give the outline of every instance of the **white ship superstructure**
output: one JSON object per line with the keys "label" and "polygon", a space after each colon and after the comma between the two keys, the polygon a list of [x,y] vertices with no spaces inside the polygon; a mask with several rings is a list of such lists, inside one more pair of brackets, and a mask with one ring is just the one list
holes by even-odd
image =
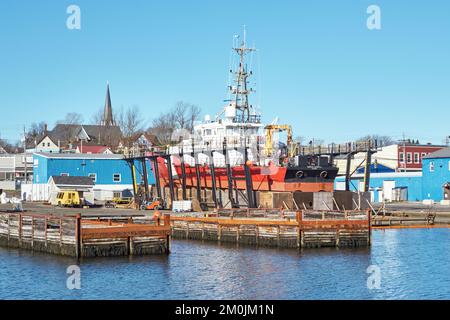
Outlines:
{"label": "white ship superstructure", "polygon": [[248,87],[248,79],[253,73],[249,72],[245,63],[245,56],[249,53],[255,51],[255,49],[246,47],[245,32],[241,45],[233,48],[237,53],[239,57],[238,65],[235,71],[229,70],[234,74],[235,78],[234,83],[228,87],[230,98],[227,104],[219,114],[213,120],[207,115],[202,123],[194,126],[194,131],[192,137],[188,139],[184,139],[178,146],[171,147],[169,150],[170,154],[183,155],[185,163],[191,165],[195,165],[195,160],[191,154],[193,153],[198,154],[198,162],[201,164],[209,164],[211,153],[213,156],[215,167],[221,167],[225,166],[225,157],[223,153],[224,147],[228,150],[227,154],[231,166],[235,166],[242,165],[245,160],[245,150],[247,150],[247,160],[263,165],[267,164],[268,160],[262,158],[265,140],[264,131],[264,126],[261,122],[261,116],[249,102],[249,95],[255,91]]}

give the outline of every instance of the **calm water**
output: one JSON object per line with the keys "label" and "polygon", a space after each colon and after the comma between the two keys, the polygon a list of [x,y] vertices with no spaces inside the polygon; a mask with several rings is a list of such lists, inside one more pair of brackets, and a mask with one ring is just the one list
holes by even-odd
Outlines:
{"label": "calm water", "polygon": [[[228,246],[196,242],[174,241],[171,256],[84,259],[79,264],[81,271],[81,290],[67,290],[66,285],[66,266],[78,263],[74,259],[0,248],[0,299],[450,299],[450,229],[417,229],[413,230],[373,231],[373,246],[368,249],[328,249],[297,251]],[[369,290],[366,285],[368,275],[365,270],[371,265],[378,265],[381,271],[381,289]]]}

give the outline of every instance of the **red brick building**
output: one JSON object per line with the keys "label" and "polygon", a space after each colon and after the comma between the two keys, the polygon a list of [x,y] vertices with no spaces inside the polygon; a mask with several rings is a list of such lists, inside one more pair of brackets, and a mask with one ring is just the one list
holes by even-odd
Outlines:
{"label": "red brick building", "polygon": [[429,144],[423,145],[410,142],[400,142],[397,146],[398,158],[398,171],[421,171],[422,167],[422,158],[429,154],[447,147],[442,145],[433,145]]}

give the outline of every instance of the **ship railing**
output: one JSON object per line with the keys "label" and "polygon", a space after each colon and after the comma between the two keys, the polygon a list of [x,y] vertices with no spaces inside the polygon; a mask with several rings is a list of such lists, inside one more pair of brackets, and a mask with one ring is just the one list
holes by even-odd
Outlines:
{"label": "ship railing", "polygon": [[233,120],[234,123],[254,123],[258,124],[261,123],[261,116],[259,115],[249,115],[248,117],[244,115],[237,115],[239,116],[235,116]]}

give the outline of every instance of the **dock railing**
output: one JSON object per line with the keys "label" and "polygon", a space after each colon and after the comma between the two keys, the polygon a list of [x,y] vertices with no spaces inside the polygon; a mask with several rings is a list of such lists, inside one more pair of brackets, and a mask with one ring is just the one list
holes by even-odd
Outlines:
{"label": "dock railing", "polygon": [[295,212],[293,216],[288,216],[273,218],[228,217],[211,217],[175,216],[171,218],[172,230],[172,235],[178,238],[245,243],[260,245],[260,244],[272,246],[288,247],[335,246],[361,246],[370,244],[370,211],[362,211],[341,212],[333,211],[316,211],[309,210]]}
{"label": "dock railing", "polygon": [[[151,251],[150,243],[158,243],[158,251],[163,246],[162,251],[169,252],[170,238],[170,215],[165,215],[159,226],[155,223],[138,224],[129,219],[125,222],[113,222],[112,219],[82,218],[80,214],[73,216],[63,216],[23,213],[6,212],[0,214],[0,245],[46,252],[56,254],[80,257],[82,256],[103,255],[144,254]],[[110,250],[119,243],[125,248]]]}

